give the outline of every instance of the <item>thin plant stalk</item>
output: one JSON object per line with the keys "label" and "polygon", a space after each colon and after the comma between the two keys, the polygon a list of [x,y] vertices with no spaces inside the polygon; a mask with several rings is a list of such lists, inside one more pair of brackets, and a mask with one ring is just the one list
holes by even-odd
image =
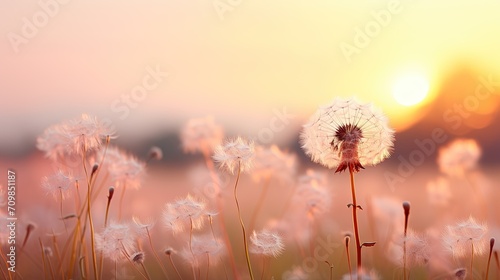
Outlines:
{"label": "thin plant stalk", "polygon": [[262,280],[264,279],[266,267],[268,258],[265,257],[267,256],[262,256],[262,270],[260,279]]}
{"label": "thin plant stalk", "polygon": [[168,258],[170,263],[174,269],[176,273],[179,278],[180,279],[182,280],[183,279],[179,271],[174,263],[172,258],[171,253],[166,255],[168,256]]}
{"label": "thin plant stalk", "polygon": [[159,257],[155,250],[153,245],[152,240],[149,229],[146,225],[146,230],[148,237],[149,244],[154,257],[155,257],[155,259],[160,266],[161,269],[166,279],[169,279],[166,269],[162,262],[161,262]]}
{"label": "thin plant stalk", "polygon": [[83,160],[83,164],[84,170],[87,180],[87,214],[89,223],[91,243],[92,259],[94,278],[96,280],[100,279],[99,276],[97,262],[97,258],[95,244],[95,233],[92,216],[91,209],[91,193],[92,195],[91,179],[89,178],[87,169],[86,164],[85,155],[86,153],[84,148],[84,150],[82,160]]}
{"label": "thin plant stalk", "polygon": [[490,241],[490,247],[488,259],[487,264],[486,270],[486,274],[485,279],[488,280],[490,266],[491,260],[493,249],[495,242],[495,238],[491,238]]}
{"label": "thin plant stalk", "polygon": [[[195,280],[198,279],[196,274],[195,272],[194,263],[196,260],[196,258],[192,248],[192,244],[193,230],[193,221],[191,216],[190,219],[190,230],[189,247],[190,251],[193,258],[193,262],[191,266],[192,268],[193,276]],[[198,274],[200,274],[200,270],[198,266]]]}
{"label": "thin plant stalk", "polygon": [[345,246],[347,257],[348,266],[349,272],[350,280],[352,280],[352,267],[351,263],[350,254],[349,248],[350,238],[349,236],[345,236],[344,240],[345,242]]}
{"label": "thin plant stalk", "polygon": [[471,255],[470,270],[470,276],[472,280],[473,278],[473,268],[474,252],[474,244],[475,243],[471,242]]}
{"label": "thin plant stalk", "polygon": [[361,247],[362,248],[360,241],[359,232],[358,222],[357,211],[358,207],[356,197],[355,187],[354,180],[354,171],[352,166],[349,166],[350,180],[351,191],[352,199],[352,213],[353,225],[355,241],[356,250],[357,266],[357,275],[359,275],[361,271],[362,265]]}
{"label": "thin plant stalk", "polygon": [[47,276],[46,267],[46,262],[45,257],[46,257],[43,249],[43,245],[41,239],[39,239],[39,242],[41,250],[42,259],[43,271],[44,277],[46,280]]}
{"label": "thin plant stalk", "polygon": [[208,280],[209,278],[210,261],[210,255],[207,251],[206,256],[207,254],[207,263],[206,278],[204,279]]}
{"label": "thin plant stalk", "polygon": [[[205,163],[209,171],[213,183],[216,188],[217,186],[216,195],[216,201],[217,211],[220,213],[224,213],[224,209],[221,196],[220,197],[220,192],[219,181],[216,174],[214,164],[212,160],[209,152],[203,152],[204,160],[205,158]],[[240,279],[236,266],[234,255],[226,226],[225,225],[223,217],[222,216],[219,224],[222,235],[225,245],[226,249],[228,253],[234,278],[235,279]]]}
{"label": "thin plant stalk", "polygon": [[254,280],[254,276],[252,270],[249,253],[245,227],[244,224],[242,217],[238,199],[237,196],[237,188],[240,177],[241,171],[241,162],[239,162],[238,165],[238,170],[237,177],[235,182],[234,191],[234,196],[237,208],[238,215],[240,224],[242,229],[243,238],[244,246],[246,261],[249,273],[251,279]]}
{"label": "thin plant stalk", "polygon": [[404,231],[403,250],[403,275],[404,280],[408,280],[407,271],[407,233],[408,223],[410,211],[410,206],[409,202],[404,201],[406,202],[403,202],[403,206],[405,218],[404,227]]}
{"label": "thin plant stalk", "polygon": [[[105,214],[104,224],[104,228],[106,228],[108,223],[109,213],[110,204],[113,197],[114,192],[114,188],[112,187],[110,187],[108,192],[106,209]],[[102,279],[103,263],[103,253],[102,250],[99,254],[99,274]]]}

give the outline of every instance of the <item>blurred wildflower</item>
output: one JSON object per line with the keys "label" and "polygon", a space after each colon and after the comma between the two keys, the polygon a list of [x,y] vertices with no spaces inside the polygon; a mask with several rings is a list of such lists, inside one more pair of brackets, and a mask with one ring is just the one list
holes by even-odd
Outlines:
{"label": "blurred wildflower", "polygon": [[197,200],[188,194],[185,199],[180,199],[172,203],[167,203],[163,212],[163,218],[166,225],[171,230],[175,233],[183,231],[186,226],[195,229],[199,229],[203,226],[205,215],[205,203]]}
{"label": "blurred wildflower", "polygon": [[377,272],[376,272],[373,270],[369,272],[365,272],[363,269],[360,273],[356,272],[354,272],[351,274],[344,274],[341,279],[344,280],[376,280],[381,279]]}
{"label": "blurred wildflower", "polygon": [[310,279],[309,275],[299,266],[294,266],[289,270],[285,271],[282,276],[282,279],[285,280],[305,280]]}
{"label": "blurred wildflower", "polygon": [[231,141],[227,141],[224,145],[220,145],[215,148],[213,159],[219,163],[222,168],[226,168],[230,173],[234,174],[235,169],[239,167],[241,172],[247,171],[252,165],[255,151],[253,142],[249,142],[245,140],[240,137],[236,139]]}
{"label": "blurred wildflower", "polygon": [[471,139],[457,139],[452,142],[446,146],[440,149],[438,157],[437,162],[441,171],[442,172],[450,176],[463,176],[466,172],[475,168],[479,159],[481,155],[481,150],[479,146],[475,140]]}
{"label": "blurred wildflower", "polygon": [[221,143],[224,136],[222,127],[214,122],[213,117],[208,116],[203,118],[196,118],[189,120],[183,128],[181,132],[181,140],[184,151],[191,153],[200,152],[205,155],[211,154],[214,148]]}
{"label": "blurred wildflower", "polygon": [[84,152],[89,152],[97,150],[100,148],[103,142],[108,136],[114,139],[114,132],[102,122],[100,122],[97,118],[84,114],[79,118],[64,122],[63,123],[51,126],[44,131],[42,135],[37,138],[37,148],[44,152],[47,157],[53,160],[57,160],[64,157],[66,155],[71,155],[75,154],[82,156]]}
{"label": "blurred wildflower", "polygon": [[59,169],[56,173],[50,176],[46,176],[42,178],[41,184],[43,189],[49,194],[53,195],[56,200],[60,198],[65,199],[68,194],[71,190],[71,187],[75,185],[75,178],[71,175],[66,173]]}
{"label": "blurred wildflower", "polygon": [[[139,189],[145,176],[145,164],[133,156],[127,154],[120,149],[116,147],[109,147],[105,153],[104,163],[104,166],[106,166],[111,178],[114,182],[115,187],[128,188],[132,188]],[[100,159],[104,154],[103,150],[98,156]]]}
{"label": "blurred wildflower", "polygon": [[317,217],[317,216],[329,211],[331,206],[331,193],[330,189],[326,187],[326,178],[325,174],[313,171],[315,170],[308,169],[305,175],[300,176],[298,180],[298,185],[292,199],[292,203],[297,210],[301,213],[306,213],[309,218]]}
{"label": "blurred wildflower", "polygon": [[385,116],[370,104],[361,104],[353,99],[346,99],[336,98],[330,105],[319,108],[304,127],[301,137],[302,146],[306,154],[310,156],[312,160],[329,168],[336,168],[336,172],[341,172],[348,168],[354,171],[358,171],[365,166],[378,164],[389,156],[393,146],[394,136],[394,131],[388,126],[388,122]]}
{"label": "blurred wildflower", "polygon": [[265,229],[258,232],[253,231],[253,233],[250,237],[251,244],[250,251],[252,253],[267,256],[271,256],[276,257],[280,255],[284,250],[284,245],[281,236],[274,232]]}
{"label": "blurred wildflower", "polygon": [[395,235],[392,241],[389,245],[388,252],[389,259],[394,263],[403,267],[404,248],[403,247],[406,240],[406,250],[407,266],[410,267],[426,264],[430,257],[429,245],[424,237],[417,234],[410,230],[407,233],[406,239],[403,235]]}
{"label": "blurred wildflower", "polygon": [[138,218],[134,216],[132,218],[134,228],[139,235],[140,236],[148,237],[148,235],[149,235],[152,228],[154,227],[155,223],[152,218],[149,218],[144,221],[142,221]]}
{"label": "blurred wildflower", "polygon": [[273,145],[269,147],[257,146],[255,149],[255,153],[254,164],[252,168],[252,178],[257,182],[268,179],[273,176],[280,179],[288,179],[292,178],[295,174],[297,168],[297,164],[296,155],[281,151],[277,146]]}
{"label": "blurred wildflower", "polygon": [[465,221],[457,223],[455,226],[448,226],[446,234],[443,237],[445,247],[452,253],[454,257],[463,257],[468,255],[472,252],[474,256],[481,255],[488,251],[489,239],[485,235],[487,231],[487,225],[477,223],[474,218],[470,217]]}
{"label": "blurred wildflower", "polygon": [[210,265],[213,265],[217,263],[224,250],[223,251],[224,246],[222,240],[214,239],[213,235],[208,234],[206,235],[197,236],[195,235],[193,236],[191,245],[192,253],[189,248],[185,248],[181,253],[182,257],[187,261],[195,266],[200,265],[201,261],[206,259],[208,254],[210,258]]}
{"label": "blurred wildflower", "polygon": [[451,192],[448,179],[440,177],[432,181],[428,182],[426,188],[429,200],[430,203],[437,206],[448,206],[449,202],[452,197],[452,192]]}
{"label": "blurred wildflower", "polygon": [[136,237],[134,233],[131,229],[129,224],[120,224],[111,222],[104,230],[101,234],[96,234],[96,248],[103,253],[104,256],[114,261],[125,260],[126,255],[131,252],[135,251],[135,239]]}

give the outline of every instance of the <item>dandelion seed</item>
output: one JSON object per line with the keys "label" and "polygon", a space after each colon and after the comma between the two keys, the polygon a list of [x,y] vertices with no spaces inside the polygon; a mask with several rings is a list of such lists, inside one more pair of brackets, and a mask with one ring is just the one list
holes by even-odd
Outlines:
{"label": "dandelion seed", "polygon": [[264,229],[264,230],[257,232],[254,231],[250,238],[251,243],[250,252],[256,254],[268,256],[278,257],[284,250],[284,244],[282,240],[281,236],[274,232]]}
{"label": "dandelion seed", "polygon": [[357,171],[366,166],[378,164],[389,156],[393,146],[394,132],[388,125],[386,117],[380,112],[369,104],[362,105],[353,99],[346,99],[336,98],[330,105],[319,108],[304,127],[301,137],[302,146],[306,153],[311,157],[312,161],[319,163],[331,169],[336,168],[336,172],[341,172],[348,168]]}
{"label": "dandelion seed", "polygon": [[75,183],[75,179],[72,175],[68,174],[63,171],[59,169],[56,173],[52,175],[47,177],[47,176],[42,178],[42,182],[41,184],[43,189],[49,194],[53,195],[55,199],[62,199],[64,200],[71,190],[71,188]]}
{"label": "dandelion seed", "polygon": [[443,238],[445,247],[452,253],[454,257],[463,257],[469,255],[472,251],[474,256],[486,253],[488,248],[488,239],[486,238],[487,226],[484,224],[479,224],[474,218],[470,217],[465,221],[457,223],[455,226],[448,226],[447,231]]}
{"label": "dandelion seed", "polygon": [[481,155],[481,150],[479,146],[475,140],[471,139],[457,139],[452,142],[446,146],[440,149],[437,161],[441,172],[442,172],[450,176],[455,176],[462,177],[466,172],[475,168],[479,159]]}
{"label": "dandelion seed", "polygon": [[37,148],[44,152],[47,157],[53,160],[57,160],[66,156],[75,154],[81,156],[85,152],[89,152],[97,150],[100,148],[103,142],[107,137],[114,138],[114,132],[102,122],[100,122],[97,118],[84,114],[80,118],[71,120],[63,123],[51,126],[44,131],[42,135],[37,138]]}
{"label": "dandelion seed", "polygon": [[209,116],[204,118],[197,118],[189,120],[183,128],[181,132],[181,140],[184,151],[191,153],[200,152],[203,154],[207,155],[211,154],[214,148],[221,143],[224,136],[222,127],[214,122],[214,118]]}
{"label": "dandelion seed", "polygon": [[[132,188],[139,189],[145,176],[145,164],[133,156],[127,154],[120,149],[116,147],[109,147],[106,152],[104,160],[104,163],[116,187],[128,188]],[[104,151],[97,157],[100,158],[103,156]]]}
{"label": "dandelion seed", "polygon": [[205,214],[205,208],[206,206],[204,202],[197,200],[189,194],[185,199],[181,199],[176,201],[172,203],[167,203],[163,212],[163,216],[164,222],[168,228],[172,230],[175,233],[182,232],[186,227],[191,227],[194,229],[199,229],[203,226]]}
{"label": "dandelion seed", "polygon": [[134,233],[131,229],[129,224],[119,224],[111,222],[104,230],[101,234],[96,234],[96,248],[103,253],[103,255],[113,261],[124,260],[124,252],[128,254],[131,252],[135,251],[135,239],[136,237]]}
{"label": "dandelion seed", "polygon": [[297,167],[297,161],[295,155],[282,152],[277,146],[273,145],[270,147],[257,146],[255,149],[255,153],[254,164],[252,168],[252,178],[258,182],[268,179],[274,176],[279,179],[284,180],[292,178],[295,174]]}
{"label": "dandelion seed", "polygon": [[239,166],[241,173],[249,170],[252,165],[254,156],[254,142],[249,142],[239,137],[236,139],[231,141],[227,141],[224,145],[220,145],[215,148],[213,159],[219,163],[221,167],[227,169],[230,173],[234,174],[235,169]]}

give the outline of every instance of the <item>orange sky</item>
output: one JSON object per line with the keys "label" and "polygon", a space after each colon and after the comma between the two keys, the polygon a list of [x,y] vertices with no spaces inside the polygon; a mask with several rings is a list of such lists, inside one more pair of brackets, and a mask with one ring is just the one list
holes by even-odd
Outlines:
{"label": "orange sky", "polygon": [[[189,118],[210,114],[225,125],[254,133],[267,126],[275,110],[288,110],[299,124],[312,113],[318,105],[328,102],[335,96],[356,96],[361,100],[373,102],[385,110],[397,130],[403,129],[422,116],[419,106],[407,108],[397,104],[392,97],[391,89],[397,77],[410,73],[417,73],[429,79],[431,87],[430,102],[439,92],[442,81],[459,65],[467,64],[480,75],[498,75],[500,68],[500,37],[500,1],[365,1],[329,0],[309,2],[292,0],[282,1],[229,1],[225,0],[189,1],[113,1],[46,0],[42,1],[0,1],[0,33],[4,35],[0,41],[0,93],[2,98],[0,126],[10,133],[2,133],[0,147],[14,147],[23,141],[27,144],[35,142],[32,138],[50,124],[87,112],[114,121],[121,135],[129,136],[164,130],[184,122]],[[133,98],[127,104],[125,98]]]}

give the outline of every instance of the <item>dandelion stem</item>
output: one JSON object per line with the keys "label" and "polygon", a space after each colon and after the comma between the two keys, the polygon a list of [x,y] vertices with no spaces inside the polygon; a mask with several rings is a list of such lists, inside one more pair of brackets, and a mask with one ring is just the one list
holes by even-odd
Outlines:
{"label": "dandelion stem", "polygon": [[345,236],[344,240],[345,242],[345,246],[347,257],[347,259],[349,271],[350,280],[352,280],[352,269],[350,255],[349,248],[350,238],[349,236]]}
{"label": "dandelion stem", "polygon": [[166,279],[169,279],[166,269],[162,262],[161,262],[157,253],[156,252],[152,243],[152,240],[149,229],[146,225],[146,230],[148,237],[149,244],[151,248],[152,253],[160,267]]}
{"label": "dandelion stem", "polygon": [[[214,185],[214,188],[216,188],[216,201],[218,213],[224,213],[223,205],[222,201],[219,178],[217,177],[213,161],[211,159],[211,155],[207,152],[203,152],[204,157],[206,165],[208,169]],[[234,255],[231,244],[226,227],[223,219],[225,218],[221,217],[219,225],[227,251],[228,251],[229,259],[231,263],[232,272],[233,272],[234,279],[240,279],[237,270]]]}
{"label": "dandelion stem", "polygon": [[471,242],[471,255],[470,270],[470,276],[472,280],[473,278],[473,268],[474,252],[474,244],[475,243]]}
{"label": "dandelion stem", "polygon": [[495,238],[491,238],[490,241],[490,247],[488,259],[487,264],[486,270],[486,274],[485,279],[488,280],[490,264],[491,263],[491,259],[493,251],[493,249],[495,242]]}
{"label": "dandelion stem", "polygon": [[238,199],[237,196],[237,188],[240,177],[241,171],[241,161],[239,161],[238,164],[238,171],[235,183],[234,190],[234,196],[237,208],[239,220],[242,229],[244,246],[245,252],[246,261],[249,273],[251,279],[254,280],[254,277],[250,261],[248,246],[247,241],[246,232],[242,217]]}
{"label": "dandelion stem", "polygon": [[94,277],[94,279],[98,280],[99,279],[96,254],[95,243],[95,234],[92,216],[91,209],[91,179],[89,178],[87,169],[86,165],[85,154],[86,154],[85,150],[84,150],[82,158],[84,171],[87,179],[87,212],[89,224],[91,241],[92,258]]}
{"label": "dandelion stem", "polygon": [[179,271],[174,263],[172,258],[171,253],[169,254],[167,254],[169,259],[170,264],[171,264],[174,269],[176,273],[179,278],[180,279],[182,280],[183,279]]}
{"label": "dandelion stem", "polygon": [[358,222],[357,211],[358,207],[356,197],[355,187],[354,180],[354,171],[352,166],[349,166],[350,180],[352,199],[352,213],[353,225],[355,241],[356,250],[357,264],[357,275],[359,275],[361,271],[362,263],[361,248],[359,233]]}
{"label": "dandelion stem", "polygon": [[407,277],[407,245],[407,233],[408,223],[410,211],[410,206],[409,202],[405,201],[404,203],[403,201],[403,206],[405,218],[404,227],[404,231],[403,250],[403,279],[405,280],[409,279]]}

